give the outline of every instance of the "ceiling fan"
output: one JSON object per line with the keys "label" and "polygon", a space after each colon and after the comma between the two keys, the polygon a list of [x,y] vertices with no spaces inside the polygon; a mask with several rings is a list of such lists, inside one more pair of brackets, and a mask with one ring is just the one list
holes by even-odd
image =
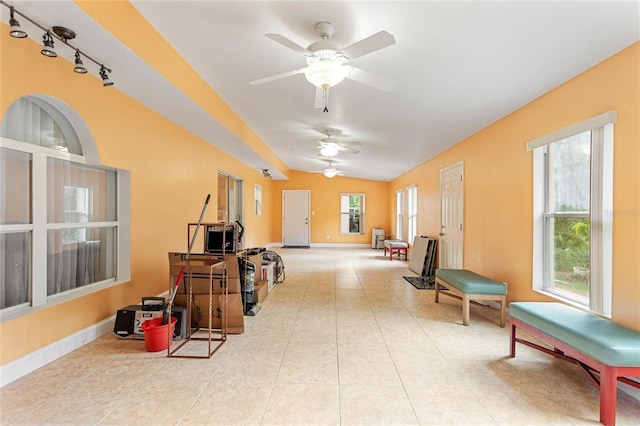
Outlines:
{"label": "ceiling fan", "polygon": [[329,88],[339,84],[345,77],[384,91],[391,91],[396,83],[385,77],[368,72],[346,64],[352,60],[395,44],[395,37],[384,30],[343,48],[336,43],[330,40],[336,28],[333,24],[324,21],[316,23],[315,28],[322,40],[310,44],[307,49],[279,34],[267,33],[267,37],[296,52],[304,55],[307,65],[302,68],[271,76],[252,81],[249,84],[256,85],[303,73],[306,79],[316,87],[315,107],[320,109],[324,104],[324,111],[327,112]]}
{"label": "ceiling fan", "polygon": [[351,147],[363,145],[359,141],[339,142],[331,137],[335,131],[330,129],[328,129],[323,132],[328,136],[320,140],[318,148],[320,149],[319,155],[323,157],[332,157],[336,156],[340,152],[344,152],[348,153],[355,154],[359,153],[359,151]]}
{"label": "ceiling fan", "polygon": [[332,178],[336,176],[344,176],[344,174],[342,171],[336,170],[333,166],[334,161],[330,160],[329,159],[328,164],[328,165],[324,170],[320,171],[308,171],[308,173],[312,173],[321,174],[328,178]]}

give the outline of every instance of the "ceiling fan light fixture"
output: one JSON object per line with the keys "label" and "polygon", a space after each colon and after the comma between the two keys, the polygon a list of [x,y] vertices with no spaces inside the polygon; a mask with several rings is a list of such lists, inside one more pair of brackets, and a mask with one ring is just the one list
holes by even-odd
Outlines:
{"label": "ceiling fan light fixture", "polygon": [[324,176],[328,178],[332,178],[336,176],[337,174],[337,172],[335,168],[329,167],[324,170]]}
{"label": "ceiling fan light fixture", "polygon": [[339,150],[339,148],[337,144],[333,143],[324,143],[320,150],[320,154],[325,157],[332,157],[337,155]]}
{"label": "ceiling fan light fixture", "polygon": [[351,72],[351,68],[343,65],[338,61],[332,60],[322,60],[309,64],[304,70],[305,79],[315,86],[325,89],[333,87],[343,81]]}

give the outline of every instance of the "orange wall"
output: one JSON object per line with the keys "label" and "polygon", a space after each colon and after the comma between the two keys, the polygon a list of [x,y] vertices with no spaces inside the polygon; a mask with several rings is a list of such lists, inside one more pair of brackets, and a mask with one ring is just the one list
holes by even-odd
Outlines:
{"label": "orange wall", "polygon": [[[312,216],[310,218],[311,243],[318,243],[371,244],[371,228],[376,227],[384,228],[388,231],[390,222],[388,193],[389,183],[337,176],[330,179],[320,175],[296,171],[291,171],[289,175],[290,181],[274,181],[272,191],[272,241],[282,241],[282,190],[309,190]],[[340,193],[365,193],[365,235],[340,235]]]}
{"label": "orange wall", "polygon": [[[640,190],[639,66],[640,44],[637,44],[538,99],[390,183],[339,177],[328,179],[278,167],[291,178],[287,181],[269,181],[259,172],[215,148],[113,88],[104,88],[95,76],[73,74],[67,61],[39,56],[40,45],[31,41],[10,39],[5,24],[0,25],[0,115],[19,97],[31,94],[47,94],[68,103],[85,120],[96,141],[103,165],[131,170],[131,282],[22,317],[0,323],[0,361],[2,365],[112,316],[117,309],[168,289],[167,251],[186,251],[186,223],[197,221],[206,193],[213,195],[204,220],[216,222],[217,172],[219,168],[245,180],[245,242],[258,246],[282,239],[282,189],[307,189],[311,191],[311,243],[371,244],[371,227],[382,227],[391,232],[396,189],[418,184],[419,210],[418,235],[436,235],[439,229],[439,169],[462,159],[465,163],[465,266],[510,283],[510,300],[541,300],[545,298],[531,290],[531,238],[532,158],[525,150],[526,141],[611,109],[618,111],[615,148],[614,230],[614,320],[640,330],[640,265],[640,207],[638,197]],[[365,236],[339,236],[339,196],[341,192],[366,192]],[[224,107],[200,95],[199,105],[228,124],[262,154],[264,147],[254,134]],[[263,185],[263,216],[252,214],[253,183]],[[164,71],[171,81],[193,81],[193,70],[173,68]],[[96,2],[82,2],[88,9],[102,7]],[[107,25],[115,25],[118,16],[104,18]],[[185,87],[194,93],[203,87]]]}
{"label": "orange wall", "polygon": [[[251,241],[256,247],[270,242],[272,217],[272,182],[264,178],[261,172],[250,168],[118,91],[116,86],[106,89],[94,75],[79,75],[72,72],[71,64],[60,58],[50,59],[39,54],[40,46],[29,39],[20,40],[9,38],[7,26],[2,24],[0,34],[1,54],[0,115],[4,114],[11,103],[23,96],[31,94],[46,94],[67,102],[84,120],[95,138],[103,165],[131,171],[131,281],[60,305],[0,323],[0,361],[5,364],[112,316],[119,308],[140,301],[141,297],[154,295],[169,289],[167,251],[187,251],[186,223],[197,221],[207,194],[211,193],[211,199],[203,221],[216,222],[217,201],[217,171],[221,169],[243,179],[245,183],[245,242]],[[253,211],[253,186],[256,182],[263,186],[263,216],[256,216]]]}
{"label": "orange wall", "polygon": [[[628,48],[468,138],[434,158],[394,180],[389,187],[389,198],[394,197],[394,191],[413,183],[418,185],[419,210],[418,235],[436,236],[439,231],[439,170],[463,159],[465,180],[464,267],[509,283],[509,300],[550,300],[532,289],[532,153],[524,150],[527,141],[611,110],[617,111],[618,119],[614,129],[613,293],[613,320],[640,330],[640,203],[640,42]],[[393,218],[395,205],[391,205],[390,210]]]}

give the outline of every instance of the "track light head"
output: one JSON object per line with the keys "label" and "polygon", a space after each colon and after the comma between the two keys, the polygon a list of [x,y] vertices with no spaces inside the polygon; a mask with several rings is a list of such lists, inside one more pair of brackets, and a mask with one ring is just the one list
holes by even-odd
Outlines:
{"label": "track light head", "polygon": [[27,37],[27,33],[20,28],[20,24],[19,23],[14,17],[14,9],[12,5],[10,8],[10,18],[9,23],[11,28],[10,29],[10,36],[16,38],[25,38]]}
{"label": "track light head", "polygon": [[101,77],[103,81],[103,86],[105,87],[112,86],[114,83],[110,80],[108,75],[107,72],[112,72],[103,65],[101,65],[100,72],[99,72]]}
{"label": "track light head", "polygon": [[77,73],[83,74],[87,73],[87,71],[86,66],[85,68],[81,59],[80,52],[79,50],[76,50],[75,57],[75,64],[74,71]]}
{"label": "track light head", "polygon": [[50,33],[47,31],[43,36],[43,44],[44,46],[42,50],[41,49],[41,54],[45,56],[54,58],[58,56],[54,49],[54,44],[53,39]]}

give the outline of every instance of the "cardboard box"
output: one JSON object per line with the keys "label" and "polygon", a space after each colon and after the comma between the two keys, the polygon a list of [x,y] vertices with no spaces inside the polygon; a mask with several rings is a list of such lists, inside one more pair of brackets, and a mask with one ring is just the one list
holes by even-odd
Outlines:
{"label": "cardboard box", "polygon": [[[244,332],[244,320],[242,299],[240,294],[230,294],[227,296],[227,333],[232,334],[240,334]],[[208,320],[207,312],[209,305],[209,295],[193,295],[191,324],[193,328],[197,327],[207,329],[209,325]],[[222,310],[224,295],[213,295],[211,301],[212,323],[212,329],[220,329],[222,325],[223,310]],[[177,294],[175,300],[175,304],[179,306],[186,306],[187,299],[187,295]]]}
{"label": "cardboard box", "polygon": [[247,260],[252,263],[256,266],[256,271],[259,271],[262,264],[263,258],[262,254],[259,254],[255,255],[247,256]]}
{"label": "cardboard box", "polygon": [[253,295],[253,299],[252,303],[262,303],[266,298],[268,294],[268,282],[263,280],[259,280],[261,281],[256,281],[254,288]]}
{"label": "cardboard box", "polygon": [[[170,286],[173,287],[177,281],[181,268],[185,266],[185,276],[178,288],[178,294],[187,294],[185,286],[186,280],[191,279],[192,293],[197,294],[208,295],[209,291],[209,286],[212,285],[212,293],[221,295],[224,291],[224,284],[220,268],[211,268],[218,262],[207,260],[190,260],[188,264],[183,261],[170,265]],[[228,293],[239,293],[241,288],[239,277],[234,278],[228,277],[226,284],[228,288]]]}
{"label": "cardboard box", "polygon": [[[238,262],[238,254],[225,254],[224,256],[220,255],[196,253],[192,253],[189,258],[190,265],[195,261],[201,261],[216,262],[221,260],[225,260],[226,264],[228,278],[240,278],[240,272]],[[168,254],[170,265],[177,264],[186,260],[186,253],[170,252]]]}

